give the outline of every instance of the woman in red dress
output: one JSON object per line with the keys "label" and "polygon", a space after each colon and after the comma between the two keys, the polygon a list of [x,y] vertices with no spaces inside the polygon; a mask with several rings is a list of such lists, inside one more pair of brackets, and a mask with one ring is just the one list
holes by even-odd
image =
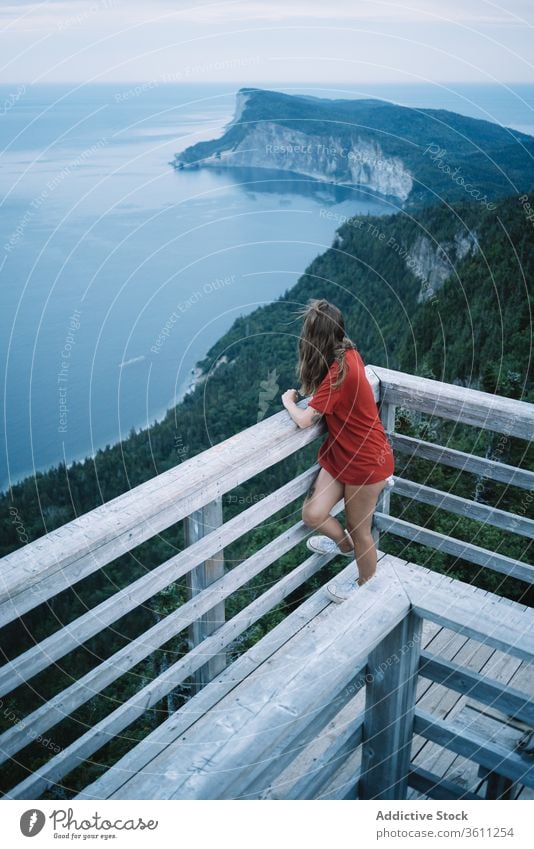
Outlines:
{"label": "woman in red dress", "polygon": [[[299,345],[299,375],[303,395],[313,394],[306,409],[297,406],[298,393],[291,388],[282,395],[282,401],[291,417],[299,427],[309,427],[324,417],[328,434],[320,449],[318,459],[321,468],[304,502],[302,516],[306,525],[322,533],[307,540],[308,549],[320,553],[333,552],[357,559],[358,578],[345,583],[336,580],[327,585],[327,593],[333,601],[340,602],[375,574],[377,561],[376,547],[371,532],[371,524],[378,497],[384,487],[393,485],[394,458],[392,449],[379,416],[372,389],[366,375],[363,360],[352,342],[345,336],[344,319],[339,309],[325,300],[312,300],[306,310]],[[330,510],[343,496],[347,530],[330,514]]]}

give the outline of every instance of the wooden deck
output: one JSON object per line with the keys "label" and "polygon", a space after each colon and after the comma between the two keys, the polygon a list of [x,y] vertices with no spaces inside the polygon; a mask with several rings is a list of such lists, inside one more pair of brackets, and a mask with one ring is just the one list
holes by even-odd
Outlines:
{"label": "wooden deck", "polygon": [[[524,656],[534,639],[533,611],[388,555],[381,555],[376,578],[341,606],[330,603],[321,589],[189,702],[99,779],[88,787],[76,798],[147,799],[357,799],[361,760],[369,650],[416,604],[435,604],[432,593],[446,603],[440,617],[454,624],[467,605],[475,614],[465,629],[479,639],[424,618],[421,635],[422,661],[435,658],[522,692],[532,701],[534,694],[533,666]],[[467,798],[483,798],[484,780],[478,776],[478,763],[415,733],[411,746],[411,763],[416,785],[429,773],[435,786],[434,797],[445,798],[448,783]],[[419,675],[417,680],[416,723],[428,713],[458,730],[472,730],[477,741],[477,716],[465,717],[474,686],[461,693]],[[513,798],[532,798],[534,758],[515,756],[530,788],[518,780],[513,787]],[[498,649],[515,631],[521,636],[520,658]],[[428,797],[411,786],[407,798]],[[499,723],[495,723],[495,739],[503,741]],[[505,760],[515,757],[504,753],[500,766],[506,773]],[[480,747],[492,739],[480,737]]]}
{"label": "wooden deck", "polygon": [[[78,798],[378,798],[487,796],[530,798],[534,781],[534,760],[514,748],[524,728],[534,728],[534,611],[389,555],[382,555],[376,577],[342,605],[333,605],[319,590],[233,664],[225,668],[231,645],[325,567],[332,556],[312,554],[227,619],[226,601],[301,543],[311,531],[299,520],[228,569],[224,562],[224,549],[304,496],[318,469],[313,466],[228,518],[222,508],[221,497],[304,448],[324,432],[323,422],[301,431],[283,410],[2,558],[0,565],[0,631],[174,524],[184,521],[184,548],[71,620],[54,624],[50,634],[0,666],[0,697],[18,719],[0,734],[0,764],[19,758],[18,753],[65,720],[187,629],[190,650],[141,683],[124,701],[112,702],[106,714],[8,789],[4,799],[37,799],[46,791],[69,792],[69,775],[89,760],[98,763],[99,751],[183,683],[193,681],[199,692],[80,794]],[[533,493],[534,471],[483,457],[395,432],[395,406],[527,441],[534,435],[534,405],[370,365],[365,370],[394,451]],[[17,689],[181,579],[186,583],[187,599],[146,631],[44,701],[38,698],[24,717],[17,704]],[[373,532],[379,548],[381,531],[425,546],[427,560],[434,549],[473,564],[473,571],[490,570],[533,585],[534,565],[508,555],[504,544],[495,551],[480,547],[476,529],[467,541],[406,520],[403,506],[393,515],[389,490],[383,490],[373,518]],[[529,495],[518,514],[396,475],[394,491],[405,506],[414,501],[526,538],[534,539],[534,522],[527,514]],[[498,707],[500,715],[480,712]]]}

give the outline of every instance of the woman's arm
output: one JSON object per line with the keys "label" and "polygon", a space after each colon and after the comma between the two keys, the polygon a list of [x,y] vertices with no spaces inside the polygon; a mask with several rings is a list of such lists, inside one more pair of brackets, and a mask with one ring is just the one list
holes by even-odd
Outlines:
{"label": "woman's arm", "polygon": [[282,403],[295,423],[301,428],[307,428],[317,423],[323,417],[320,412],[309,406],[304,409],[297,406],[296,401],[298,395],[295,389],[288,389],[281,397]]}

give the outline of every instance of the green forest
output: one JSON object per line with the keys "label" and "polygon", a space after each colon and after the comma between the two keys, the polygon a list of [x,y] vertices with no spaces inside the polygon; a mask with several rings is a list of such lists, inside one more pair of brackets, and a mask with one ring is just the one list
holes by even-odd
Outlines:
{"label": "green forest", "polygon": [[[531,346],[534,268],[534,229],[516,195],[497,202],[495,211],[472,202],[440,203],[420,210],[381,217],[362,216],[350,219],[338,231],[332,247],[312,262],[295,286],[275,302],[237,320],[199,365],[204,376],[194,391],[149,430],[133,431],[121,445],[109,446],[84,461],[59,466],[18,483],[0,497],[3,556],[257,422],[259,411],[268,416],[281,411],[280,393],[296,384],[296,355],[300,324],[297,312],[312,297],[328,298],[344,311],[348,333],[366,362],[530,402],[534,401]],[[37,608],[3,630],[1,648],[6,662],[184,548],[182,524],[161,534]],[[6,697],[0,718],[3,731],[99,663],[186,601],[185,580],[175,583]],[[54,727],[46,734],[50,747],[34,742],[2,770],[2,792],[47,760],[54,745],[63,748],[188,650],[183,633]],[[423,415],[400,407],[396,411],[396,431],[525,468],[533,468],[532,444]],[[526,492],[433,463],[398,455],[395,474],[523,515],[530,510]],[[392,494],[391,513],[411,521],[529,563],[528,541],[504,531]],[[381,549],[532,606],[532,591],[522,582],[386,534],[381,536]],[[83,765],[45,795],[49,798],[69,798],[98,775],[191,696],[188,681],[100,751],[94,761]],[[319,442],[304,449],[224,496],[225,520],[314,463]],[[340,566],[335,561],[229,647],[234,658],[260,638]],[[295,521],[294,504],[226,549],[225,560],[228,570]],[[302,543],[226,602],[226,617],[231,617],[306,556]],[[451,271],[431,290],[417,274],[422,264],[421,237],[430,251],[440,251]],[[264,382],[275,388],[265,410],[259,402]]]}

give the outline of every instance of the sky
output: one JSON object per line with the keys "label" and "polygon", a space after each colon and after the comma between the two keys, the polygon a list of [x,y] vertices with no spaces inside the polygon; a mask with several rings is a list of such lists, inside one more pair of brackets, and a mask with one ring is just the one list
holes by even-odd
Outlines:
{"label": "sky", "polygon": [[0,83],[105,82],[156,80],[199,82],[237,82],[252,85],[292,81],[302,83],[320,81],[334,85],[348,81],[366,84],[435,82],[508,83],[534,83],[534,0],[373,0],[228,0],[222,3],[209,0],[48,0],[42,2],[0,0]]}

